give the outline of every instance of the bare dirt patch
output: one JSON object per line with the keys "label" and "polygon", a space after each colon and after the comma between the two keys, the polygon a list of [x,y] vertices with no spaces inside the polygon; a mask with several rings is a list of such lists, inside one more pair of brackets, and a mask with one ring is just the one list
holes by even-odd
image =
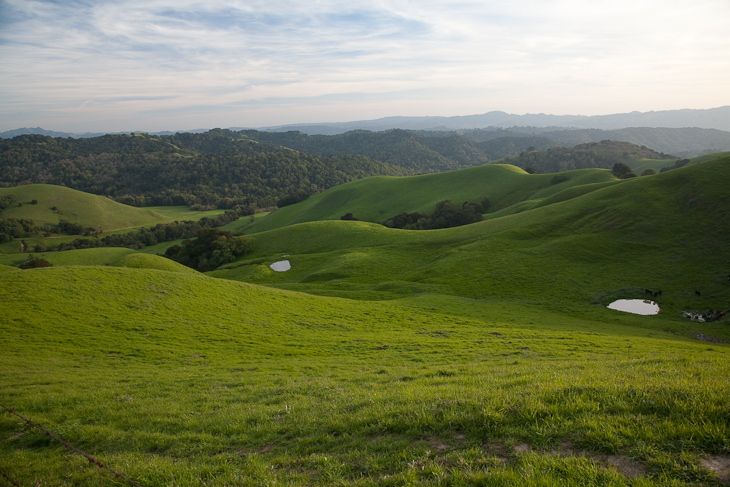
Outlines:
{"label": "bare dirt patch", "polygon": [[646,468],[643,463],[633,460],[625,456],[615,455],[602,455],[593,457],[595,461],[609,465],[617,469],[625,477],[632,479],[642,476],[646,473]]}
{"label": "bare dirt patch", "polygon": [[710,457],[701,461],[701,466],[713,472],[717,475],[718,480],[725,484],[730,484],[730,456],[717,456],[713,457]]}
{"label": "bare dirt patch", "polygon": [[529,445],[525,444],[519,444],[514,446],[513,447],[513,451],[517,453],[524,453],[529,451],[530,449]]}
{"label": "bare dirt patch", "polygon": [[712,336],[701,334],[698,334],[694,335],[695,340],[696,339],[702,341],[714,343],[727,343],[723,340]]}
{"label": "bare dirt patch", "polygon": [[574,449],[572,444],[566,441],[561,443],[559,449],[548,452],[549,455],[558,456],[556,455],[564,456],[583,457],[602,465],[606,468],[614,468],[621,474],[626,477],[632,479],[645,475],[646,471],[645,465],[628,457],[620,455],[596,455],[580,450]]}

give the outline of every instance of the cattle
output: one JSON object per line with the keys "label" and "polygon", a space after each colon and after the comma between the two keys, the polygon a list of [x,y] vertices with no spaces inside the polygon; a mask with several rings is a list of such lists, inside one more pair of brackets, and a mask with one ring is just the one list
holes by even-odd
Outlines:
{"label": "cattle", "polygon": [[662,295],[662,291],[660,290],[653,292],[653,296],[656,297],[658,297]]}
{"label": "cattle", "polygon": [[701,297],[701,295],[700,291],[696,290],[695,291],[695,295],[699,297],[700,295]]}

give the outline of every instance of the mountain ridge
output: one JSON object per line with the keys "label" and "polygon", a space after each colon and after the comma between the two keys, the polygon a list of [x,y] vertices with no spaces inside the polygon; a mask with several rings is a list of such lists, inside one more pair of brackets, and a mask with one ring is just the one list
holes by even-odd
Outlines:
{"label": "mountain ridge", "polygon": [[[479,114],[452,116],[393,116],[370,120],[324,123],[302,123],[255,127],[245,126],[228,128],[232,130],[241,130],[252,129],[268,131],[287,131],[298,130],[309,135],[334,135],[357,129],[380,131],[397,128],[415,130],[427,130],[432,131],[482,128],[537,127],[552,127],[613,130],[627,128],[642,127],[685,128],[692,127],[730,131],[730,105],[707,109],[682,109],[641,112],[635,111],[624,113],[591,116],[581,115],[555,115],[542,113],[512,114],[497,110]],[[11,138],[18,135],[29,134],[47,135],[57,137],[95,137],[107,134],[122,134],[131,132],[89,132],[79,133],[47,130],[40,127],[31,128],[26,127],[0,132],[0,138]],[[152,135],[173,135],[177,133],[200,133],[210,129],[191,129],[193,130],[148,132]]]}

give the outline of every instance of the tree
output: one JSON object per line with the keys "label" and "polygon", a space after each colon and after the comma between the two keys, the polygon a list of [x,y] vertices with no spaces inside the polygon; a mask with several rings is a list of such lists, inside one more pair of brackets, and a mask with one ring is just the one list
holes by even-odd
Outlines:
{"label": "tree", "polygon": [[626,179],[631,178],[636,176],[630,168],[626,164],[622,163],[616,163],[613,167],[612,172],[614,176],[620,179]]}
{"label": "tree", "polygon": [[45,259],[34,257],[33,254],[29,254],[27,261],[19,265],[19,268],[24,269],[38,268],[45,267],[50,267],[54,265]]}

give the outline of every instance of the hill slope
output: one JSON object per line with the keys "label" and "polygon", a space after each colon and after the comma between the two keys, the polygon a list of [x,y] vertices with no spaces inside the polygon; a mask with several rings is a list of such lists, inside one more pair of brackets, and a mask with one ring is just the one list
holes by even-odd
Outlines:
{"label": "hill slope", "polygon": [[[105,197],[88,194],[65,187],[43,184],[31,184],[9,188],[0,188],[0,198],[12,195],[16,198],[15,203],[0,212],[0,218],[20,218],[31,219],[37,224],[56,224],[63,220],[79,224],[85,227],[96,227],[108,231],[144,226],[169,221],[170,219],[154,211],[127,206]],[[36,204],[31,203],[35,200]]]}
{"label": "hill slope", "polygon": [[[393,230],[369,223],[328,221],[306,223],[257,234],[258,250],[228,270],[217,271],[213,275],[310,292],[351,297],[380,298],[425,293],[454,294],[476,299],[528,301],[551,310],[553,304],[590,313],[590,303],[600,303],[621,292],[642,297],[645,288],[665,291],[660,303],[679,315],[684,308],[725,309],[730,298],[729,265],[725,257],[730,251],[730,206],[726,189],[730,174],[730,159],[724,158],[656,175],[597,186],[589,193],[576,185],[573,196],[557,193],[522,207],[524,211],[457,228],[428,231]],[[293,269],[283,273],[272,272],[267,265],[283,255],[288,255]],[[570,296],[575,305],[566,304],[564,296]]]}
{"label": "hill slope", "polygon": [[[687,340],[665,330],[678,330],[674,321],[655,316],[650,330],[634,327],[646,319],[603,310],[590,320],[519,306],[451,298],[414,299],[401,302],[362,302],[312,296],[187,274],[141,269],[98,267],[64,267],[0,273],[0,296],[6,307],[0,326],[0,402],[141,485],[206,484],[211,486],[276,484],[281,485],[552,485],[561,483],[629,486],[713,482],[712,462],[720,461],[730,443],[726,411],[729,370],[728,346]],[[0,416],[0,472],[23,485],[119,485],[120,480],[8,413]],[[713,327],[698,325],[705,334]]]}
{"label": "hill slope", "polygon": [[[609,171],[594,169],[566,172],[560,182],[555,182],[555,175],[529,175],[520,169],[510,165],[485,165],[449,172],[399,178],[378,177],[365,179],[338,186],[298,204],[279,209],[248,227],[248,232],[253,233],[309,221],[338,219],[347,213],[352,213],[357,219],[372,222],[382,222],[399,213],[417,211],[431,213],[437,202],[448,199],[458,204],[468,201],[481,201],[485,196],[491,200],[491,211],[497,211],[527,200],[538,200],[555,194],[571,187],[600,183],[609,184],[616,181]],[[590,186],[591,191],[599,186]]]}

